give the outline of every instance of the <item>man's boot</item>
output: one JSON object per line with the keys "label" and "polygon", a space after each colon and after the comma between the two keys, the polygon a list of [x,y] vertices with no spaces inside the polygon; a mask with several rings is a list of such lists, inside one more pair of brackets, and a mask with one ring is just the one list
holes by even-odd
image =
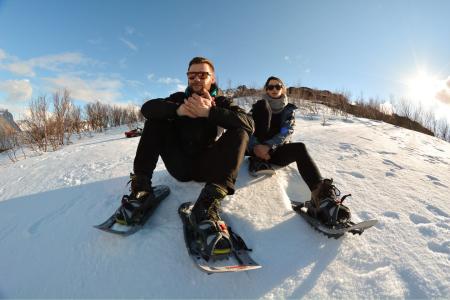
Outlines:
{"label": "man's boot", "polygon": [[227,226],[223,220],[222,221],[219,214],[220,202],[227,194],[227,189],[216,184],[206,184],[199,196],[192,210],[190,219],[192,224],[196,229],[199,245],[199,249],[207,258],[218,259],[222,259],[228,257],[231,253],[232,249],[232,245]]}
{"label": "man's boot", "polygon": [[149,208],[154,197],[153,191],[151,185],[151,181],[149,176],[141,174],[134,174],[130,173],[131,192],[130,196],[126,195],[122,198],[122,204],[116,213],[116,222],[123,225],[131,225],[135,224],[139,222],[141,218]]}

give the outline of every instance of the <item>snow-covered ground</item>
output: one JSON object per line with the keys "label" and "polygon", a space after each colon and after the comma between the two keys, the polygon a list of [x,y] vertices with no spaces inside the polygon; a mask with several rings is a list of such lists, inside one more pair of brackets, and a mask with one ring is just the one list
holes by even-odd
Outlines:
{"label": "snow-covered ground", "polygon": [[347,235],[339,240],[329,239],[313,230],[309,225],[290,209],[289,200],[305,201],[310,193],[293,164],[277,171],[277,175],[271,178],[254,179],[247,174],[247,160],[243,165],[237,181],[237,193],[223,201],[223,215],[253,250],[252,255],[264,268],[246,273],[207,275],[195,268],[185,249],[181,224],[176,210],[182,202],[195,200],[203,184],[176,182],[159,162],[153,183],[170,185],[172,191],[143,229],[134,235],[124,238],[99,231],[91,227],[107,218],[116,208],[122,195],[128,191],[127,182],[139,138],[125,139],[121,128],[84,138],[60,150],[12,163],[3,155],[0,166],[0,298],[267,298],[271,299],[308,297],[371,298],[450,298],[450,144],[435,138],[380,122],[357,118],[328,120],[328,126],[321,126],[322,121],[298,117],[294,141],[304,142],[324,175],[332,178],[343,193],[352,193],[353,197],[346,200],[356,220],[377,218],[380,222],[361,236]]}

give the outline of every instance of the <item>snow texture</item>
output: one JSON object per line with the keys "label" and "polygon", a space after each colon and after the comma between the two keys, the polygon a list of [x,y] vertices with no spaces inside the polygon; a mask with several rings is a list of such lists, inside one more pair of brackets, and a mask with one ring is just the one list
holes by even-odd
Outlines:
{"label": "snow texture", "polygon": [[347,235],[339,240],[329,239],[315,231],[290,208],[289,200],[302,201],[309,199],[309,191],[294,164],[277,170],[277,175],[269,178],[253,178],[247,174],[248,160],[244,161],[239,174],[236,193],[223,201],[223,215],[253,250],[252,257],[264,267],[255,271],[232,274],[206,275],[195,268],[185,249],[181,223],[176,210],[181,203],[195,200],[203,184],[194,182],[178,182],[170,176],[160,160],[154,174],[154,184],[167,184],[172,191],[143,229],[134,235],[124,238],[96,230],[92,226],[101,223],[116,209],[122,195],[128,192],[127,182],[139,138],[127,139],[123,137],[124,127],[78,140],[60,150],[25,159],[13,164],[3,155],[0,160],[0,298],[258,298],[269,299],[292,298],[450,298],[450,144],[436,138],[376,121],[358,118],[330,118],[324,127],[320,119],[298,117],[293,141],[304,142],[325,177],[332,177],[342,193],[352,193],[353,197],[346,200],[355,221],[376,218],[380,222],[361,236]]}

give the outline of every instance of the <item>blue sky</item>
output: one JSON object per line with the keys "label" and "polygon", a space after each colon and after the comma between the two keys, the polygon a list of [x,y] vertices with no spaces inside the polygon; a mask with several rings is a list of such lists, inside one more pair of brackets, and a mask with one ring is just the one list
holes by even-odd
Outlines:
{"label": "blue sky", "polygon": [[224,88],[243,84],[260,88],[269,75],[280,76],[289,86],[297,85],[334,91],[349,91],[353,99],[360,96],[389,100],[391,96],[419,101],[441,113],[450,113],[450,1],[347,1],[174,1],[121,1],[109,0],[45,1],[0,0],[0,108],[7,108],[15,114],[21,114],[31,98],[50,94],[58,89],[67,87],[79,104],[99,100],[115,104],[140,103],[149,98],[162,97],[185,87],[187,62],[194,56],[206,56],[214,61],[220,86]]}

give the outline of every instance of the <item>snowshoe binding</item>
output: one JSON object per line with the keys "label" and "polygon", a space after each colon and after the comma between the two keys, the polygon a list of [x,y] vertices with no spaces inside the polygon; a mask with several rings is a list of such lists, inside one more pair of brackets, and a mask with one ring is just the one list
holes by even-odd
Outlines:
{"label": "snowshoe binding", "polygon": [[341,193],[333,183],[333,179],[324,179],[315,190],[311,191],[311,200],[304,203],[298,202],[292,202],[293,209],[305,218],[307,222],[313,226],[317,230],[329,237],[338,238],[342,236],[347,232],[355,234],[362,234],[364,230],[376,224],[377,220],[364,221],[356,224],[351,219],[351,213],[349,208],[343,204],[343,201],[352,194],[350,194],[340,197]]}

